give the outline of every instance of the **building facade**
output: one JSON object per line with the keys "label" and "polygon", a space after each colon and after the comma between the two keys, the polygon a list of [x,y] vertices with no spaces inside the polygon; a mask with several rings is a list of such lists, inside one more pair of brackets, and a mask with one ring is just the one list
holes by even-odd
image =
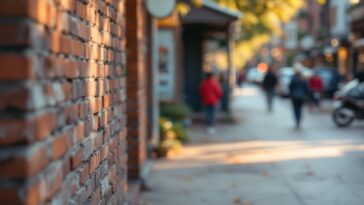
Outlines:
{"label": "building facade", "polygon": [[130,201],[128,190],[129,182],[138,180],[146,157],[149,132],[147,128],[149,112],[147,112],[148,96],[147,86],[150,78],[146,71],[147,67],[148,36],[145,31],[148,25],[146,12],[142,0],[5,0],[0,2],[0,156],[0,204],[123,204]]}

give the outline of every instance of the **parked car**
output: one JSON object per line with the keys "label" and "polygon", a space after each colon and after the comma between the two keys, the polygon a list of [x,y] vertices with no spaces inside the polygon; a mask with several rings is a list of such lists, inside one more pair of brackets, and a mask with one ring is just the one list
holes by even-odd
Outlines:
{"label": "parked car", "polygon": [[264,78],[265,73],[259,72],[257,68],[251,68],[247,70],[246,74],[246,78],[247,82],[259,84],[262,83],[262,82]]}
{"label": "parked car", "polygon": [[281,68],[278,72],[278,75],[279,81],[276,92],[278,92],[276,93],[282,97],[288,97],[289,95],[289,85],[293,76],[295,72],[295,70],[291,67],[283,67],[285,68]]}
{"label": "parked car", "polygon": [[319,75],[323,82],[324,86],[324,94],[323,92],[324,97],[333,97],[335,92],[337,91],[339,87],[339,83],[341,82],[341,77],[337,71],[333,68],[327,67],[319,67],[314,69],[314,73],[318,75]]}
{"label": "parked car", "polygon": [[296,68],[288,67],[284,67],[278,70],[279,83],[277,89],[277,94],[281,96],[282,97],[288,97],[289,95],[289,85],[293,76],[294,76],[295,72],[298,71],[302,73],[303,77],[308,79],[312,74],[312,71],[308,68],[301,66]]}

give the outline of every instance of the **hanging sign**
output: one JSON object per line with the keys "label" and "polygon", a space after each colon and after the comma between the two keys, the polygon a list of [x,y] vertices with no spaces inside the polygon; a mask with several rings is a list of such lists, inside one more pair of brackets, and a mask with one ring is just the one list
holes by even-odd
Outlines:
{"label": "hanging sign", "polygon": [[175,8],[176,4],[176,0],[145,0],[145,4],[146,8],[151,15],[156,18],[163,18],[168,16],[172,14],[172,13]]}
{"label": "hanging sign", "polygon": [[160,100],[165,101],[173,101],[175,94],[175,84],[176,68],[175,50],[176,48],[173,30],[167,29],[161,29],[158,36],[159,48],[159,52],[158,57],[159,55],[158,63],[159,71],[158,75],[159,77],[159,88],[158,86]]}

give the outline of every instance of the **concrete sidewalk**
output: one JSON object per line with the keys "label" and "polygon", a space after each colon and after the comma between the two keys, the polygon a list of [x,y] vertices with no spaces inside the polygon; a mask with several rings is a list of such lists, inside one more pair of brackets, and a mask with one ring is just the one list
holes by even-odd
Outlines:
{"label": "concrete sidewalk", "polygon": [[301,131],[294,131],[290,104],[287,100],[277,99],[274,113],[266,114],[264,100],[258,89],[252,88],[244,88],[237,93],[234,103],[234,114],[240,118],[237,124],[223,124],[218,126],[216,135],[207,135],[203,126],[194,126],[190,131],[190,142],[176,158],[156,161],[151,175],[147,181],[153,190],[143,193],[140,204],[145,205],[289,205],[362,205],[364,200],[364,171],[363,156],[364,146],[363,125],[359,123],[355,124],[349,129],[339,129],[334,126],[328,113],[313,113],[305,112],[303,127]]}

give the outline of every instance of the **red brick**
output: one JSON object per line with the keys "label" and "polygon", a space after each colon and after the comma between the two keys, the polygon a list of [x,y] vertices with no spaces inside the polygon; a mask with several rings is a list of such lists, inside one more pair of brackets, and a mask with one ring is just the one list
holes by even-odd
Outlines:
{"label": "red brick", "polygon": [[18,188],[14,187],[0,187],[0,204],[22,205],[23,204],[18,193]]}
{"label": "red brick", "polygon": [[15,119],[0,119],[0,130],[3,130],[0,134],[0,145],[9,145],[19,143],[25,143],[31,141],[28,137],[24,135],[24,131],[27,123],[24,119],[17,119],[13,118]]}
{"label": "red brick", "polygon": [[62,168],[62,172],[64,176],[65,176],[69,175],[67,174],[71,172],[72,168],[71,169],[72,165],[72,158],[70,156],[66,156],[64,160],[63,158]]}
{"label": "red brick", "polygon": [[10,118],[6,120],[4,119],[0,120],[0,127],[3,132],[3,136],[0,137],[0,144],[5,145],[20,143],[29,143],[33,142],[37,140],[41,140],[48,136],[56,127],[56,117],[55,113],[51,112],[49,113],[45,113],[30,117],[26,119]]}
{"label": "red brick", "polygon": [[81,142],[84,139],[85,135],[85,126],[84,122],[80,122],[75,128],[74,130],[75,132],[74,134],[76,142],[77,143]]}
{"label": "red brick", "polygon": [[77,64],[75,62],[71,61],[66,61],[62,62],[64,63],[64,74],[66,78],[71,78],[69,79],[76,78],[79,76],[79,71],[77,67]]}
{"label": "red brick", "polygon": [[107,159],[108,155],[110,151],[109,150],[109,145],[104,145],[101,150],[101,157],[100,155],[101,161],[105,161],[103,160]]}
{"label": "red brick", "polygon": [[29,23],[25,23],[23,22],[21,23],[4,23],[0,24],[0,34],[1,32],[0,45],[3,46],[29,46],[34,44],[30,40],[31,29],[33,29]]}
{"label": "red brick", "polygon": [[51,13],[47,13],[52,11],[48,9],[49,7],[47,6],[49,6],[46,0],[35,0],[37,1],[27,0],[29,1],[28,10],[28,16],[32,17],[34,19],[38,22],[44,25],[47,25],[49,20],[54,17],[49,15],[51,15]]}
{"label": "red brick", "polygon": [[55,27],[57,23],[57,19],[55,18],[53,18],[59,14],[57,14],[57,10],[52,4],[51,6],[48,2],[47,4],[47,14],[46,25],[49,27],[53,28]]}
{"label": "red brick", "polygon": [[110,167],[109,171],[108,175],[109,173],[109,182],[110,184],[114,184],[115,182],[116,181],[112,181],[116,178],[117,173],[116,166],[114,165]]}
{"label": "red brick", "polygon": [[[90,32],[89,31],[89,27],[82,23],[80,23],[76,26],[78,26],[78,35],[81,39],[85,40],[85,41],[89,39]],[[86,52],[84,51],[83,55],[84,55],[85,58],[86,56]],[[85,48],[82,50],[86,50],[86,48]]]}
{"label": "red brick", "polygon": [[52,153],[53,160],[55,160],[59,158],[66,153],[66,152],[70,146],[71,145],[70,141],[70,137],[69,137],[68,133],[62,133],[53,140],[52,146],[53,150],[53,155]]}
{"label": "red brick", "polygon": [[28,0],[3,0],[1,1],[0,12],[0,17],[7,16],[26,16],[28,12],[28,4],[29,4]]}
{"label": "red brick", "polygon": [[71,54],[75,56],[82,56],[82,43],[81,45],[80,41],[72,39],[70,42]]}
{"label": "red brick", "polygon": [[61,46],[60,44],[61,48],[60,51],[65,54],[70,54],[70,48],[71,50],[70,45],[71,47],[70,43],[70,39],[67,37],[63,35],[60,38],[61,42]]}
{"label": "red brick", "polygon": [[101,198],[101,187],[99,187],[92,193],[91,198],[91,205],[98,205]]}
{"label": "red brick", "polygon": [[72,170],[76,169],[82,162],[83,154],[83,149],[81,146],[76,152],[72,154],[71,159],[71,166]]}
{"label": "red brick", "polygon": [[16,54],[8,54],[0,53],[0,66],[1,64],[0,80],[19,80],[26,79],[34,77],[34,73],[32,69],[32,63],[30,57],[22,55]]}
{"label": "red brick", "polygon": [[99,132],[95,138],[94,139],[95,141],[93,142],[95,146],[96,149],[97,147],[97,149],[101,147],[103,143],[103,136],[102,132]]}
{"label": "red brick", "polygon": [[34,119],[35,137],[38,139],[43,139],[47,136],[55,129],[57,124],[56,119],[56,114],[53,112],[49,112],[51,113],[46,113],[39,115]]}
{"label": "red brick", "polygon": [[67,10],[68,11],[74,12],[76,7],[76,0],[56,0],[56,1],[62,8]]}
{"label": "red brick", "polygon": [[66,82],[64,82],[62,86],[64,95],[65,95],[65,101],[69,101],[68,100],[72,99],[72,85],[70,83]]}
{"label": "red brick", "polygon": [[92,80],[93,81],[88,81],[86,85],[87,93],[88,96],[92,96],[92,97],[96,96],[97,88],[97,82]]}
{"label": "red brick", "polygon": [[63,177],[64,177],[63,173],[62,164],[61,166],[57,166],[47,172],[44,177],[40,178],[39,177],[40,189],[41,190],[40,195],[41,201],[46,201],[52,198],[57,191],[59,191],[62,185]]}
{"label": "red brick", "polygon": [[47,154],[47,149],[46,145],[42,145],[38,147],[29,148],[25,155],[21,154],[15,154],[10,157],[1,160],[0,165],[0,177],[19,178],[23,179],[28,177],[33,176],[43,169],[47,165],[49,161]]}
{"label": "red brick", "polygon": [[[4,48],[0,54],[0,70],[0,80],[4,86],[0,98],[0,130],[0,156],[0,178],[10,184],[20,185],[9,190],[4,190],[4,183],[0,188],[0,204],[47,204],[60,199],[59,203],[66,203],[69,197],[75,198],[76,203],[106,204],[109,198],[118,198],[125,193],[124,187],[126,174],[125,138],[121,138],[119,129],[126,130],[125,117],[126,84],[124,79],[126,74],[125,61],[121,53],[126,52],[125,24],[124,7],[126,1],[109,0],[0,0],[0,47]],[[113,189],[100,190],[100,182],[105,172],[109,175],[107,180],[114,183]],[[109,166],[111,170],[106,170],[102,163]],[[2,193],[9,201],[4,202]],[[120,36],[112,36],[119,32]],[[147,79],[140,78],[140,82]],[[122,198],[118,202],[123,203]]]}
{"label": "red brick", "polygon": [[85,163],[82,167],[79,172],[79,175],[80,185],[84,185],[84,184],[88,179],[90,176],[89,177],[90,171],[90,167],[89,163]]}
{"label": "red brick", "polygon": [[21,110],[27,110],[29,106],[29,102],[31,98],[31,94],[29,88],[21,87],[20,88],[16,88],[7,90],[3,90],[0,94],[0,110],[4,110],[8,108],[16,109]]}
{"label": "red brick", "polygon": [[66,121],[66,123],[73,123],[77,120],[78,112],[78,105],[76,104],[71,104],[73,105],[69,105],[69,106],[64,108],[64,113]]}
{"label": "red brick", "polygon": [[90,160],[90,173],[93,173],[99,165],[101,161],[100,156],[100,151],[95,152],[91,157]]}
{"label": "red brick", "polygon": [[11,17],[15,16],[30,17],[37,21],[41,23],[47,24],[53,15],[53,11],[49,8],[52,7],[44,0],[2,0],[1,2],[0,13],[0,17],[4,16]]}
{"label": "red brick", "polygon": [[97,98],[90,100],[90,108],[92,113],[96,113],[101,111],[103,105],[102,104],[103,99],[100,97],[98,98]]}
{"label": "red brick", "polygon": [[88,102],[82,102],[84,103],[80,103],[79,108],[79,117],[82,118],[86,116],[88,114],[89,114],[90,111],[89,104]]}
{"label": "red brick", "polygon": [[53,52],[57,53],[61,51],[61,43],[62,45],[61,38],[61,33],[57,32],[52,32],[51,35],[50,40],[51,40],[50,44],[50,48]]}
{"label": "red brick", "polygon": [[79,1],[78,0],[77,5],[76,12],[78,16],[82,19],[87,19],[87,5]]}

